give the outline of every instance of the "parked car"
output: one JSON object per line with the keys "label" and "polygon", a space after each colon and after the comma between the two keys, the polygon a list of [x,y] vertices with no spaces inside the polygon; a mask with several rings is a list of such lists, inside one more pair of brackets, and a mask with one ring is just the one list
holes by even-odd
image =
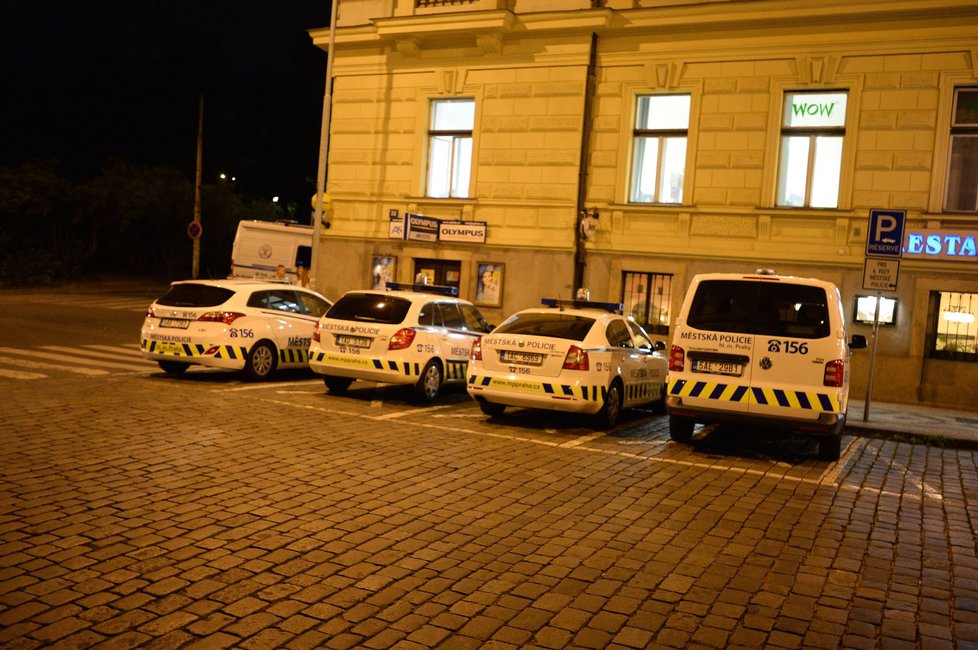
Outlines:
{"label": "parked car", "polygon": [[313,333],[310,351],[310,367],[323,376],[329,392],[343,392],[357,379],[411,386],[417,400],[429,402],[436,398],[444,383],[463,383],[472,342],[491,328],[476,307],[467,301],[455,297],[457,288],[428,285],[406,285],[387,283],[387,291],[371,290],[352,291],[343,295],[320,320]]}
{"label": "parked car", "polygon": [[512,315],[489,334],[476,342],[470,356],[467,389],[484,413],[492,417],[501,415],[507,406],[538,408],[596,415],[599,427],[611,428],[617,423],[622,409],[653,403],[663,404],[667,367],[663,341],[655,342],[633,318],[622,315],[621,305],[578,300],[568,301],[544,300],[546,307],[527,309]]}
{"label": "parked car", "polygon": [[308,349],[316,323],[333,303],[314,291],[284,284],[256,280],[226,279],[222,280],[195,280],[174,282],[167,293],[149,306],[141,332],[141,350],[147,359],[155,360],[166,373],[181,374],[193,365],[240,370],[250,380],[266,379],[277,369],[308,367]]}

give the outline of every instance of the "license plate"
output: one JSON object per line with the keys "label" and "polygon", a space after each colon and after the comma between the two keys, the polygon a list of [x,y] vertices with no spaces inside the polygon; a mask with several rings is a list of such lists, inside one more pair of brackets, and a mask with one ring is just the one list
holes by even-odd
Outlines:
{"label": "license plate", "polygon": [[742,376],[743,365],[739,363],[725,362],[709,360],[693,360],[692,367],[692,371],[697,372],[735,376]]}
{"label": "license plate", "polygon": [[187,329],[189,326],[190,320],[179,319],[163,318],[160,322],[160,327],[166,328]]}
{"label": "license plate", "polygon": [[504,363],[511,363],[521,365],[525,365],[538,366],[543,364],[543,354],[508,350],[504,350],[500,352],[500,361]]}
{"label": "license plate", "polygon": [[347,335],[336,335],[336,345],[361,348],[369,348],[371,344],[371,339],[368,337],[363,337]]}

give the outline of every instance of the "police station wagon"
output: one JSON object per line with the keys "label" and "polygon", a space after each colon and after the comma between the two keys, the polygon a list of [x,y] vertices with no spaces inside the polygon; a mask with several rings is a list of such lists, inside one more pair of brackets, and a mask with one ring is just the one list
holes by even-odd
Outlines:
{"label": "police station wagon", "polygon": [[490,334],[481,338],[473,348],[469,364],[467,389],[485,414],[494,417],[501,415],[507,406],[544,409],[596,415],[599,427],[610,428],[616,424],[622,409],[661,401],[664,397],[667,362],[663,343],[653,343],[648,334],[631,318],[620,314],[621,305],[578,300],[566,301],[546,299],[544,308],[526,309],[511,316]]}
{"label": "police station wagon", "polygon": [[143,357],[156,361],[165,372],[173,374],[183,373],[192,365],[241,370],[249,380],[267,379],[277,368],[304,368],[308,366],[308,349],[316,323],[332,303],[317,292],[280,283],[253,280],[227,279],[223,280],[198,280],[174,282],[167,293],[149,306],[141,331],[140,341]]}
{"label": "police station wagon", "polygon": [[419,401],[431,402],[438,396],[443,383],[463,383],[472,342],[491,328],[475,306],[454,296],[458,289],[428,285],[406,285],[387,283],[388,291],[367,290],[351,291],[343,295],[316,325],[310,350],[310,368],[323,376],[325,385],[330,392],[343,392],[357,379],[410,386]]}
{"label": "police station wagon", "polygon": [[667,406],[671,439],[688,444],[696,423],[737,422],[803,431],[819,437],[818,456],[826,460],[838,460],[848,403],[850,349],[866,347],[866,338],[855,334],[849,342],[839,289],[834,284],[816,279],[781,276],[769,272],[750,275],[730,274],[705,274],[694,276],[676,323],[670,355]]}

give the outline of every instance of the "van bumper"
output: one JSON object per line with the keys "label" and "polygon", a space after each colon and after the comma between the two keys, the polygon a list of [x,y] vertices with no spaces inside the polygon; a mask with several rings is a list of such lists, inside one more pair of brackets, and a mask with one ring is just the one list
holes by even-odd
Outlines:
{"label": "van bumper", "polygon": [[698,423],[750,425],[759,427],[777,429],[789,429],[814,435],[827,437],[840,435],[844,427],[846,418],[846,413],[821,412],[816,419],[805,419],[765,415],[761,414],[685,406],[681,396],[668,395],[665,400],[667,411],[670,415],[689,418]]}

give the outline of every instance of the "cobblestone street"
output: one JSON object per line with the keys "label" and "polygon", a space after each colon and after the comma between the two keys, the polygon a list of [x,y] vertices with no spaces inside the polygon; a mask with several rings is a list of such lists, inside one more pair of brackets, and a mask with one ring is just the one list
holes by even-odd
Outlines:
{"label": "cobblestone street", "polygon": [[665,418],[633,412],[611,433],[593,431],[572,420],[516,410],[493,424],[459,391],[430,409],[411,406],[395,390],[358,389],[343,397],[329,396],[315,379],[246,385],[219,374],[192,374],[176,379],[153,374],[7,384],[0,436],[4,456],[0,493],[0,644],[4,647],[237,647],[250,648],[595,647],[978,648],[978,491],[976,452],[846,436],[840,463],[819,462],[808,440],[781,442],[718,429],[692,448],[669,442]]}

